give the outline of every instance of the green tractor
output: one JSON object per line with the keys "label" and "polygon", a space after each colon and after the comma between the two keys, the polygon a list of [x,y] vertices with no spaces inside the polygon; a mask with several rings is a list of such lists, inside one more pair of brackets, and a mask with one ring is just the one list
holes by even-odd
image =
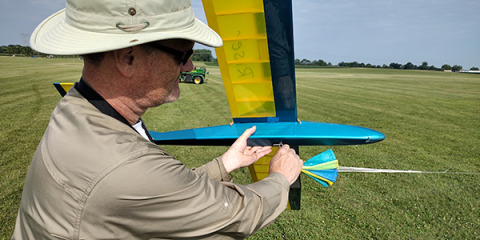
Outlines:
{"label": "green tractor", "polygon": [[197,68],[195,67],[192,71],[188,72],[182,72],[180,76],[180,82],[191,82],[195,84],[201,84],[207,81],[206,75],[209,74],[207,73],[205,67],[201,66],[203,67]]}

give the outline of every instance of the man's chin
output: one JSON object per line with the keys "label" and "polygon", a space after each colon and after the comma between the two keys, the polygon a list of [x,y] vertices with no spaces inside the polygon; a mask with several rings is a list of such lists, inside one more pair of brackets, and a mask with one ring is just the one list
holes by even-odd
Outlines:
{"label": "man's chin", "polygon": [[177,101],[180,96],[180,90],[177,84],[177,88],[172,91],[166,99],[165,103],[172,103],[176,101]]}

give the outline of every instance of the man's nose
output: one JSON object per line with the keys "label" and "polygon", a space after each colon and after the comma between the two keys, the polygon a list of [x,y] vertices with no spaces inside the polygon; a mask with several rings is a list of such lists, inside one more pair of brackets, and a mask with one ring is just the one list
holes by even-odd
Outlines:
{"label": "man's nose", "polygon": [[187,63],[184,65],[182,65],[181,70],[183,72],[188,72],[192,71],[194,67],[193,64],[192,60],[190,58]]}

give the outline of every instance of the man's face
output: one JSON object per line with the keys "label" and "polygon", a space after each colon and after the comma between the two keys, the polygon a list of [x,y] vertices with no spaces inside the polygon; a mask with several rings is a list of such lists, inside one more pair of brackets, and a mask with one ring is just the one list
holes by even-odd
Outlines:
{"label": "man's face", "polygon": [[[143,82],[141,83],[145,85],[140,87],[145,90],[145,95],[149,100],[151,106],[147,107],[154,107],[162,104],[176,101],[180,97],[179,78],[181,72],[187,72],[193,70],[193,62],[190,60],[184,65],[175,58],[172,54],[160,50],[156,50],[148,56],[148,61],[146,71],[148,73]],[[192,49],[194,44],[193,41],[178,39],[168,40],[160,41],[156,43],[179,51],[186,52]]]}

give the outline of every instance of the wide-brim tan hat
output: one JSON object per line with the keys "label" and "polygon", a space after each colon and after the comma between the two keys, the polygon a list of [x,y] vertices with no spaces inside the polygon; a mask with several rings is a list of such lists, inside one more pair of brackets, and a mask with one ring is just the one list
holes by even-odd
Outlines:
{"label": "wide-brim tan hat", "polygon": [[190,0],[68,0],[66,8],[54,14],[45,20],[36,28],[31,36],[30,43],[32,48],[39,52],[57,55],[80,55],[114,50],[166,39],[188,39],[212,47],[222,47],[222,40],[216,32],[202,22],[195,18]]}

